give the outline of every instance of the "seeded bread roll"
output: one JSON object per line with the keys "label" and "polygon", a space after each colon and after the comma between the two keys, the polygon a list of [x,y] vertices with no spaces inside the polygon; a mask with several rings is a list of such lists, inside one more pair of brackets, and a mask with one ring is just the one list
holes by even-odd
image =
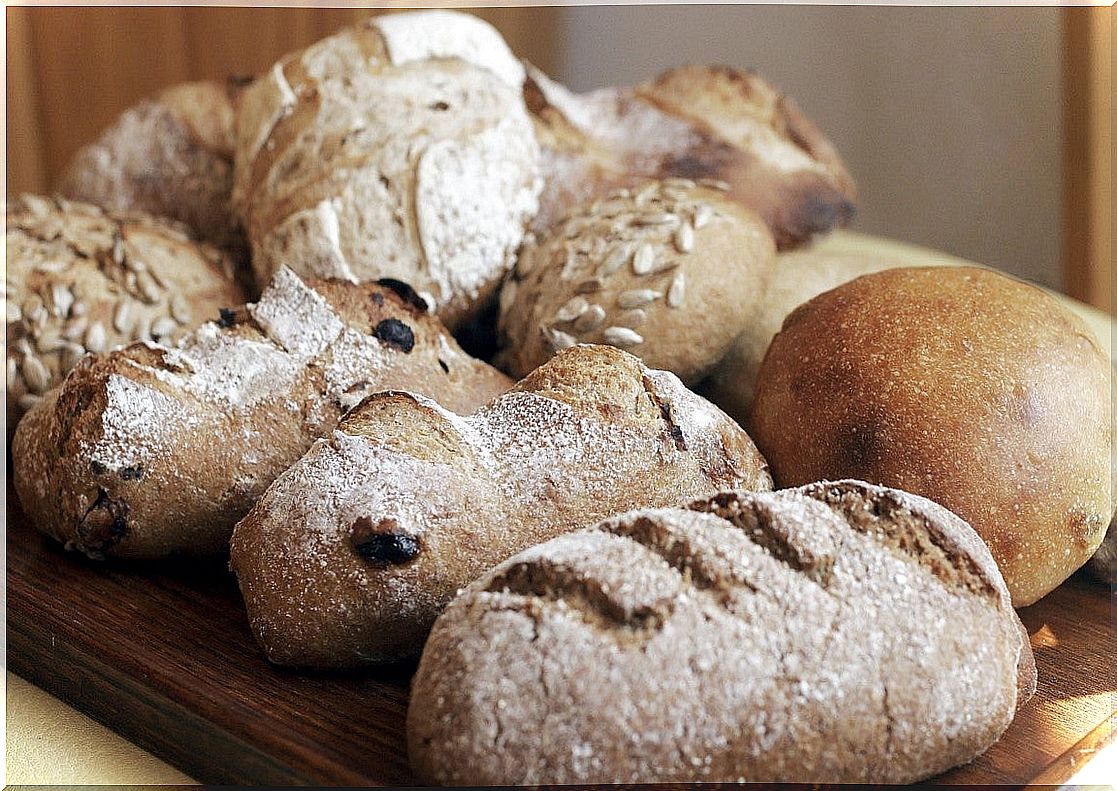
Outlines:
{"label": "seeded bread roll", "polygon": [[389,276],[411,284],[433,305],[449,328],[455,329],[493,298],[536,207],[539,188],[539,151],[521,95],[523,69],[493,27],[469,15],[440,11],[387,15],[347,29],[284,58],[246,90],[238,110],[234,199],[244,220],[258,277],[266,280],[279,265],[289,265],[305,276],[339,278],[358,282]]}
{"label": "seeded bread roll", "polygon": [[341,668],[417,654],[435,617],[458,590],[494,564],[531,545],[635,506],[672,504],[725,487],[770,489],[767,467],[744,431],[704,400],[687,391],[673,374],[647,369],[635,357],[610,347],[580,345],[562,352],[515,387],[464,419],[423,398],[403,392],[372,395],[346,416],[336,431],[280,476],[235,531],[230,553],[255,635],[272,663]]}
{"label": "seeded bread roll", "polygon": [[769,226],[780,249],[790,248],[848,222],[854,212],[855,185],[834,148],[794,103],[759,76],[723,67],[688,66],[666,71],[655,80],[632,88],[607,88],[576,96],[535,69],[529,70],[524,92],[543,151],[544,190],[532,229],[543,231],[572,207],[648,179],[682,178],[725,182],[730,197],[756,212]]}
{"label": "seeded bread roll", "polygon": [[25,194],[7,206],[5,294],[7,338],[7,421],[9,438],[22,414],[58,383],[86,352],[100,353],[135,340],[174,341],[225,306],[242,304],[246,296],[233,279],[231,260],[214,248],[190,241],[178,226],[141,215],[108,213],[89,205]]}
{"label": "seeded bread roll", "polygon": [[578,342],[603,343],[627,349],[652,367],[672,371],[688,384],[699,381],[726,352],[736,336],[753,320],[776,250],[765,224],[754,214],[715,190],[698,187],[688,179],[648,183],[633,192],[627,189],[574,210],[537,240],[529,240],[521,250],[513,277],[506,281],[501,294],[500,327],[505,348],[496,364],[516,376],[524,376],[561,349]]}
{"label": "seeded bread roll", "polygon": [[237,310],[223,310],[219,322],[204,324],[172,348],[144,342],[98,358],[88,357],[20,423],[13,445],[15,484],[23,507],[37,528],[89,557],[158,558],[177,553],[195,555],[222,552],[234,525],[280,472],[300,457],[316,438],[329,435],[345,410],[370,393],[389,388],[410,387],[438,399],[449,408],[468,412],[512,384],[497,371],[466,356],[408,288],[398,283],[356,285],[334,281],[307,284],[283,268],[257,302]]}
{"label": "seeded bread roll", "polygon": [[65,170],[58,189],[66,197],[95,204],[112,211],[137,211],[171,218],[185,224],[198,237],[231,253],[238,261],[247,259],[246,245],[231,204],[234,137],[233,95],[240,90],[241,82],[233,78],[228,83],[198,82],[173,86],[125,111],[97,140],[78,151]]}
{"label": "seeded bread roll", "polygon": [[907,783],[973,759],[996,741],[1034,690],[1034,662],[1026,636],[989,552],[965,522],[930,501],[853,480],[770,493],[726,492],[679,509],[633,511],[525,551],[487,573],[453,601],[435,624],[412,684],[407,729],[411,765],[424,783],[485,786],[559,784],[712,782]]}
{"label": "seeded bread roll", "polygon": [[853,476],[927,496],[965,518],[988,543],[1017,606],[1029,605],[1057,586],[1094,553],[1114,512],[1112,459],[1111,372],[1108,361],[1085,324],[1044,291],[990,270],[967,267],[894,269],[866,275],[814,298],[791,313],[769,348],[759,373],[751,426],[780,486],[791,486],[817,480]]}

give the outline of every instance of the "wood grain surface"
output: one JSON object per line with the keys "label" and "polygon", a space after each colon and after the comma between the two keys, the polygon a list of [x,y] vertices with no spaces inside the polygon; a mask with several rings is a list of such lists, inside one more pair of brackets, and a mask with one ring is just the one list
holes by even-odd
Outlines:
{"label": "wood grain surface", "polygon": [[[202,782],[213,784],[399,785],[413,782],[406,758],[404,723],[411,664],[399,664],[350,674],[297,673],[268,666],[253,642],[235,583],[222,560],[149,564],[95,563],[66,552],[28,526],[9,483],[7,495],[8,659],[10,669],[78,708]],[[1040,689],[999,743],[973,763],[936,779],[941,782],[1019,785],[1066,780],[1085,755],[1113,739],[1117,682],[1115,613],[1111,591],[1080,574],[1020,615],[1033,639]]]}

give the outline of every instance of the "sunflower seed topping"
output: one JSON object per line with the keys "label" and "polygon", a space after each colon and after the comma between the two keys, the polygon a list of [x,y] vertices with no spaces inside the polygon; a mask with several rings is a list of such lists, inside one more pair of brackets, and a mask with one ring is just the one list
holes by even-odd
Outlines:
{"label": "sunflower seed topping", "polygon": [[620,270],[624,265],[631,253],[631,246],[627,244],[621,244],[614,248],[606,257],[599,270],[599,274],[603,277],[609,276]]}
{"label": "sunflower seed topping", "polygon": [[633,257],[632,266],[634,273],[638,275],[645,275],[651,272],[655,265],[655,249],[650,243],[644,242],[636,251]]}
{"label": "sunflower seed topping", "polygon": [[119,235],[115,235],[113,240],[111,253],[113,261],[118,265],[123,265],[125,258],[125,253],[122,239]]}
{"label": "sunflower seed topping", "polygon": [[68,371],[75,367],[87,351],[81,345],[74,343],[65,343],[62,349],[62,360],[64,371]]}
{"label": "sunflower seed topping", "polygon": [[701,228],[708,224],[714,215],[714,209],[708,204],[700,204],[695,211],[693,221],[693,226],[696,230]]}
{"label": "sunflower seed topping", "polygon": [[560,351],[576,344],[577,340],[572,335],[552,328],[547,331],[547,335],[551,345],[555,351]]}
{"label": "sunflower seed topping", "polygon": [[683,272],[679,271],[674,277],[668,290],[667,301],[668,306],[672,308],[678,308],[683,305],[685,298],[685,282]]}
{"label": "sunflower seed topping", "polygon": [[25,411],[28,411],[38,405],[42,401],[41,396],[30,393],[25,393],[19,397],[18,402],[20,408]]}
{"label": "sunflower seed topping", "polygon": [[576,296],[571,299],[556,312],[553,320],[557,323],[564,323],[573,321],[583,314],[589,307],[587,300],[584,297]]}
{"label": "sunflower seed topping", "polygon": [[677,249],[682,253],[689,253],[693,251],[695,243],[694,227],[688,222],[683,222],[676,230],[674,236],[674,243]]}
{"label": "sunflower seed topping", "polygon": [[174,295],[170,302],[170,315],[177,323],[185,325],[191,321],[191,312],[189,304],[186,298],[180,293]]}
{"label": "sunflower seed topping", "polygon": [[157,340],[169,339],[178,328],[178,324],[172,317],[163,317],[154,322],[151,328],[151,335]]}
{"label": "sunflower seed topping", "polygon": [[606,317],[606,312],[600,305],[592,304],[575,320],[573,326],[574,330],[580,333],[588,332],[596,329],[602,325]]}
{"label": "sunflower seed topping", "polygon": [[112,323],[115,330],[120,333],[127,335],[132,327],[131,304],[128,300],[122,300],[118,302],[114,311]]}
{"label": "sunflower seed topping", "polygon": [[613,326],[605,329],[603,333],[603,339],[608,344],[620,347],[627,347],[641,344],[644,340],[643,337],[631,329],[624,327]]}
{"label": "sunflower seed topping", "polygon": [[40,394],[48,389],[50,376],[47,369],[36,355],[30,354],[24,357],[21,368],[24,379],[30,392]]}
{"label": "sunflower seed topping", "polygon": [[580,295],[585,294],[595,293],[601,290],[603,286],[603,281],[599,278],[594,277],[583,281],[578,284],[575,289],[575,293]]}
{"label": "sunflower seed topping", "polygon": [[84,317],[80,317],[70,321],[63,330],[62,336],[69,341],[75,341],[81,338],[84,334],[88,323]]}
{"label": "sunflower seed topping", "polygon": [[161,296],[161,290],[152,277],[146,270],[136,275],[136,284],[145,301],[150,304],[158,301]]}
{"label": "sunflower seed topping", "polygon": [[7,377],[6,381],[8,390],[11,390],[15,388],[17,383],[19,374],[17,361],[15,357],[7,357],[7,367],[6,371]]}
{"label": "sunflower seed topping", "polygon": [[53,314],[59,318],[65,318],[69,313],[71,307],[74,301],[74,296],[68,287],[63,283],[54,283],[51,288],[50,294],[53,305]]}
{"label": "sunflower seed topping", "polygon": [[91,352],[98,353],[105,351],[106,337],[104,327],[100,322],[95,322],[89,327],[84,336],[84,347]]}
{"label": "sunflower seed topping", "polygon": [[663,296],[661,292],[650,289],[635,289],[627,291],[621,293],[617,300],[617,304],[620,308],[625,309],[638,308],[653,302]]}
{"label": "sunflower seed topping", "polygon": [[616,325],[634,329],[644,324],[647,319],[647,314],[645,310],[638,308],[623,312],[616,320]]}
{"label": "sunflower seed topping", "polygon": [[707,188],[723,192],[728,192],[732,187],[725,181],[714,179],[699,179],[698,184]]}
{"label": "sunflower seed topping", "polygon": [[6,323],[14,323],[20,321],[22,318],[22,311],[19,305],[10,300],[6,300]]}
{"label": "sunflower seed topping", "polygon": [[87,303],[81,300],[76,300],[71,308],[70,313],[72,317],[80,317],[86,315],[88,312],[89,307]]}
{"label": "sunflower seed topping", "polygon": [[646,214],[640,215],[635,218],[636,223],[643,226],[653,226],[673,224],[678,222],[679,218],[674,214],[667,212],[652,212]]}
{"label": "sunflower seed topping", "polygon": [[686,178],[676,177],[672,177],[664,180],[664,184],[665,186],[683,190],[694,189],[696,185],[695,181]]}

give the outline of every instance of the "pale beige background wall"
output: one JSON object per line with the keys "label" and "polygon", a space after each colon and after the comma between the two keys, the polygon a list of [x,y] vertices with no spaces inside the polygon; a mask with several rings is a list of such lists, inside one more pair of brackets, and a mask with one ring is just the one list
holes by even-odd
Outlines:
{"label": "pale beige background wall", "polygon": [[689,61],[753,67],[795,97],[836,143],[857,179],[861,197],[856,229],[932,246],[1056,287],[1060,284],[1061,131],[1059,21],[1057,8],[949,8],[734,6],[600,7],[565,8],[561,17],[558,76],[580,90],[607,83],[636,83],[664,68]]}

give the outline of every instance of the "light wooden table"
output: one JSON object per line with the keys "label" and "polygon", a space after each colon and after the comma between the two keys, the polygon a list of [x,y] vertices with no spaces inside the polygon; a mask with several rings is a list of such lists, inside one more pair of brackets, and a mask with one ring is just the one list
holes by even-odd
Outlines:
{"label": "light wooden table", "polygon": [[[11,673],[7,673],[6,756],[6,781],[8,785],[158,785],[195,783],[190,778],[54,697]],[[835,234],[820,244],[824,249],[897,257],[912,265],[952,263],[965,265],[969,262],[922,248],[847,232]],[[1075,774],[1071,783],[1112,787],[1112,778],[1117,777],[1117,742],[1097,754]],[[1111,354],[1115,323],[1107,316],[1072,300],[1060,298],[1089,324],[1107,354]]]}

